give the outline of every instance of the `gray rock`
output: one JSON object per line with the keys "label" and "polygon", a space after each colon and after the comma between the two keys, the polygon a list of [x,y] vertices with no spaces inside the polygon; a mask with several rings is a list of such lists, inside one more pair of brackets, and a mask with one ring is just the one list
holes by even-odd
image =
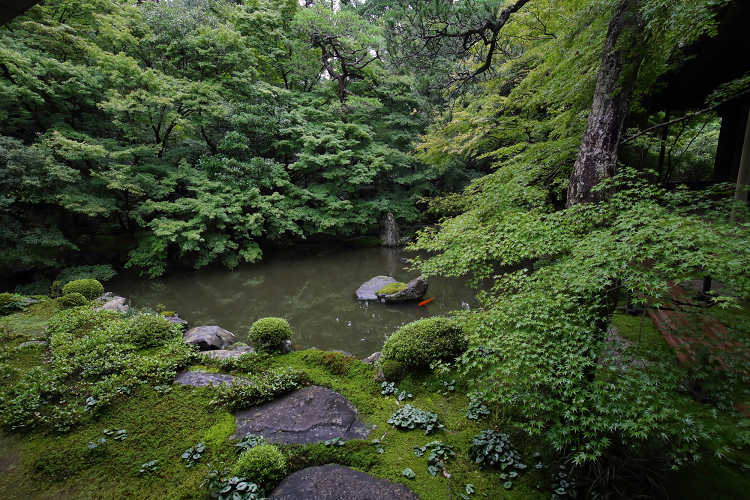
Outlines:
{"label": "gray rock", "polygon": [[128,310],[127,301],[124,297],[115,296],[107,301],[105,304],[93,310],[111,310],[117,312],[123,313]]}
{"label": "gray rock", "polygon": [[175,377],[174,382],[175,384],[192,386],[197,387],[203,387],[211,385],[227,385],[231,386],[236,381],[250,382],[246,379],[224,374],[200,372],[196,371],[189,371],[180,373]]}
{"label": "gray rock", "polygon": [[422,277],[418,277],[408,282],[406,288],[394,294],[387,295],[381,294],[377,294],[377,299],[386,303],[393,303],[415,301],[422,299],[426,293],[428,288],[428,281]]}
{"label": "gray rock", "polygon": [[190,329],[183,334],[184,340],[187,343],[197,345],[200,351],[215,350],[225,349],[229,346],[235,343],[235,337],[232,333],[217,326],[202,326]]}
{"label": "gray rock", "polygon": [[106,292],[103,294],[97,299],[95,300],[108,301],[113,298],[114,298],[114,293],[112,292]]}
{"label": "gray rock", "polygon": [[380,235],[381,243],[383,246],[390,247],[398,246],[400,243],[400,234],[398,225],[394,215],[390,212],[386,213],[381,222],[381,227],[382,227]]}
{"label": "gray rock", "polygon": [[385,276],[376,276],[360,286],[355,293],[355,298],[362,300],[377,300],[376,292],[386,285],[393,283],[397,283],[398,281],[391,277]]}
{"label": "gray rock", "polygon": [[373,380],[378,383],[382,383],[382,382],[386,381],[386,379],[382,369],[378,368],[375,375]]}
{"label": "gray rock", "polygon": [[172,316],[167,316],[165,317],[169,322],[177,324],[181,327],[183,332],[187,331],[188,329],[188,321],[178,317],[176,313]]}
{"label": "gray rock", "polygon": [[267,500],[401,500],[420,500],[420,497],[403,485],[390,482],[350,468],[338,465],[325,465],[301,470],[286,477],[269,496]]}
{"label": "gray rock", "polygon": [[25,342],[19,344],[19,347],[36,346],[46,346],[47,342],[45,341],[37,340],[34,340]]}
{"label": "gray rock", "polygon": [[337,437],[347,440],[354,439],[364,439],[370,430],[357,419],[357,411],[353,404],[344,396],[327,388],[316,386],[309,386],[275,401],[243,411],[235,415],[236,419],[236,430],[231,439],[240,439],[250,433],[261,435],[269,442],[299,444],[320,442]]}
{"label": "gray rock", "polygon": [[365,358],[362,361],[362,362],[370,365],[374,365],[381,356],[382,352],[376,352]]}
{"label": "gray rock", "polygon": [[249,352],[253,352],[252,347],[250,351],[234,350],[215,350],[205,351],[198,353],[207,357],[220,360],[230,358],[235,358],[240,356]]}
{"label": "gray rock", "polygon": [[291,341],[292,340],[287,340],[284,345],[280,350],[282,354],[288,354],[292,352],[295,352],[295,349]]}
{"label": "gray rock", "polygon": [[342,350],[338,350],[334,349],[335,350],[329,350],[326,352],[336,352],[341,354],[345,356],[348,356],[353,357],[353,353],[352,355],[350,352]]}

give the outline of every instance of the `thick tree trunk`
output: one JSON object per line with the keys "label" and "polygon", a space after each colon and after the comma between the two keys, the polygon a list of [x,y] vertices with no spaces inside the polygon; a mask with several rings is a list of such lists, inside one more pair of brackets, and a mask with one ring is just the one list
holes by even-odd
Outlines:
{"label": "thick tree trunk", "polygon": [[610,22],[606,37],[601,66],[598,74],[593,101],[581,144],[570,180],[567,195],[567,207],[582,203],[599,201],[602,197],[603,192],[593,192],[592,189],[603,180],[614,175],[617,162],[617,152],[624,121],[628,111],[628,102],[632,92],[633,77],[626,82],[622,81],[624,66],[639,63],[624,55],[621,49],[617,46],[627,29],[637,28],[637,19],[634,10],[638,0],[624,0]]}
{"label": "thick tree trunk", "polygon": [[381,238],[382,246],[391,247],[398,246],[400,243],[400,234],[398,225],[394,215],[390,211],[384,215],[381,224]]}

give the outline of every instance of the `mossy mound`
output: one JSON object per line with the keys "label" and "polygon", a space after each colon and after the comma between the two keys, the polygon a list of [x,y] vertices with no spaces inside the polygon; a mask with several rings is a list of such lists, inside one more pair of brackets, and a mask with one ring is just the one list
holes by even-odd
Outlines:
{"label": "mossy mound", "polygon": [[257,320],[251,327],[249,334],[249,338],[256,349],[263,351],[277,351],[282,349],[287,340],[290,340],[292,332],[289,325],[285,319],[274,317],[268,317]]}
{"label": "mossy mound", "polygon": [[272,489],[286,476],[287,470],[286,458],[276,446],[267,444],[263,444],[252,448],[244,452],[240,457],[234,467],[233,471],[237,476],[246,477],[268,491]]}
{"label": "mossy mound", "polygon": [[80,279],[69,282],[62,288],[63,295],[74,293],[79,293],[89,300],[93,300],[101,296],[104,292],[104,287],[98,280],[92,279]]}
{"label": "mossy mound", "polygon": [[399,292],[403,290],[407,287],[407,284],[402,282],[396,282],[398,283],[393,283],[386,285],[377,291],[375,295],[391,295]]}
{"label": "mossy mound", "polygon": [[382,352],[383,361],[394,360],[411,367],[425,367],[430,365],[433,361],[454,358],[463,352],[468,346],[462,329],[459,324],[445,317],[432,317],[418,320],[401,327],[386,340]]}

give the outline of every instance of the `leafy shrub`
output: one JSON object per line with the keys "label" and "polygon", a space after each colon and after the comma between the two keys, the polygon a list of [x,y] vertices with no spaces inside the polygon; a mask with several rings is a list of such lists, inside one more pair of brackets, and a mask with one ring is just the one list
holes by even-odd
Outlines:
{"label": "leafy shrub", "polygon": [[0,293],[0,314],[6,314],[11,312],[15,310],[19,310],[24,309],[27,305],[27,301],[23,296],[15,294],[7,293]]}
{"label": "leafy shrub", "polygon": [[206,474],[200,487],[207,486],[207,490],[210,498],[215,498],[219,500],[262,500],[264,496],[258,485],[250,481],[246,478],[233,475],[230,469],[222,466],[222,470],[214,469],[210,469]]}
{"label": "leafy shrub", "polygon": [[205,450],[205,446],[203,443],[199,443],[193,447],[191,447],[186,450],[181,454],[181,458],[185,461],[185,467],[189,468],[199,462]]}
{"label": "leafy shrub", "polygon": [[82,279],[78,280],[74,280],[63,286],[62,291],[64,296],[71,293],[79,293],[89,300],[93,300],[101,296],[104,292],[104,287],[98,280],[92,279]]}
{"label": "leafy shrub", "polygon": [[493,430],[486,430],[473,437],[472,445],[469,450],[469,456],[474,460],[476,464],[487,464],[491,466],[500,466],[503,470],[507,467],[512,466],[518,469],[522,470],[528,467],[522,463],[522,458],[520,454],[513,446],[508,435],[504,433],[500,433]]}
{"label": "leafy shrub", "polygon": [[66,294],[58,299],[57,299],[60,304],[65,308],[71,308],[83,306],[87,305],[90,301],[80,293],[76,292]]}
{"label": "leafy shrub", "polygon": [[445,460],[456,455],[455,454],[454,448],[439,441],[434,441],[427,444],[422,447],[414,446],[414,452],[417,457],[422,457],[428,451],[430,452],[428,459],[428,473],[432,476],[436,476],[441,469],[445,469]]}
{"label": "leafy shrub", "polygon": [[466,414],[467,418],[475,420],[479,420],[483,416],[487,416],[491,414],[488,408],[478,400],[471,400]]}
{"label": "leafy shrub", "polygon": [[48,296],[51,294],[51,290],[52,280],[41,280],[27,285],[19,285],[15,287],[14,293],[27,296],[34,295],[44,295]]}
{"label": "leafy shrub", "polygon": [[376,295],[382,294],[385,295],[389,295],[394,294],[403,290],[407,287],[407,283],[397,282],[398,283],[393,283],[386,285],[377,291]]}
{"label": "leafy shrub", "polygon": [[240,442],[235,445],[238,453],[242,453],[250,449],[263,444],[266,444],[264,439],[262,436],[256,435],[251,433],[245,436]]}
{"label": "leafy shrub", "polygon": [[392,359],[388,359],[383,361],[380,368],[386,380],[395,382],[399,381],[403,378],[405,371],[404,364],[398,361]]}
{"label": "leafy shrub", "polygon": [[421,428],[425,429],[425,435],[430,434],[434,429],[444,427],[438,421],[437,415],[406,404],[405,406],[395,411],[388,421],[388,423],[401,428],[410,430],[417,428]]}
{"label": "leafy shrub", "polygon": [[386,340],[382,350],[382,356],[384,360],[395,360],[409,366],[429,366],[433,361],[454,358],[463,352],[468,346],[461,327],[456,322],[444,317],[432,317],[418,320],[401,327]]}
{"label": "leafy shrub", "polygon": [[229,357],[221,360],[219,364],[223,370],[240,372],[252,374],[258,374],[266,371],[269,367],[272,359],[270,355],[266,353],[257,351],[251,351],[236,357]]}
{"label": "leafy shrub", "polygon": [[56,278],[55,281],[59,282],[61,287],[73,281],[87,279],[91,279],[100,281],[107,281],[117,274],[116,273],[111,265],[94,265],[92,266],[79,266],[67,268],[61,271]]}
{"label": "leafy shrub", "polygon": [[251,327],[249,333],[249,337],[256,349],[263,351],[272,351],[281,349],[287,340],[291,339],[291,330],[286,320],[282,318],[272,317],[268,317],[257,320]]}
{"label": "leafy shrub", "polygon": [[140,348],[154,347],[163,345],[170,340],[181,335],[180,326],[167,320],[163,316],[155,315],[143,314],[135,317],[130,321],[130,325],[127,330],[126,339],[131,343]]}
{"label": "leafy shrub", "polygon": [[264,444],[255,447],[243,453],[235,464],[234,471],[238,476],[243,476],[249,478],[263,488],[270,491],[285,477],[287,470],[285,457],[276,446]]}
{"label": "leafy shrub", "polygon": [[217,393],[215,400],[216,404],[225,405],[230,411],[239,410],[251,406],[268,402],[280,395],[295,389],[304,379],[304,373],[291,368],[282,368],[267,372],[253,378],[248,383],[236,382],[230,386],[221,386],[216,389]]}

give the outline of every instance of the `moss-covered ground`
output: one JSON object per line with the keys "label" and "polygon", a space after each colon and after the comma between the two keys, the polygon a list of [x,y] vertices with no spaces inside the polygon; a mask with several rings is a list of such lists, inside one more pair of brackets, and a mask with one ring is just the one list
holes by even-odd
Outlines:
{"label": "moss-covered ground", "polygon": [[[349,466],[407,486],[425,500],[459,500],[470,483],[475,491],[469,498],[512,499],[550,499],[549,469],[534,467],[538,462],[556,468],[554,452],[540,439],[536,440],[514,430],[512,409],[492,408],[492,413],[478,420],[467,419],[467,387],[458,379],[451,389],[446,379],[427,372],[412,374],[397,383],[398,393],[383,396],[381,385],[373,380],[375,369],[343,354],[309,350],[263,359],[264,368],[292,367],[305,373],[309,384],[321,385],[344,394],[358,408],[365,423],[373,429],[368,439],[347,442],[343,447],[320,444],[279,446],[288,459],[289,471],[331,463]],[[234,441],[228,439],[235,427],[233,415],[213,403],[214,389],[141,384],[71,431],[63,434],[41,430],[23,433],[6,431],[0,436],[0,499],[206,499],[205,489],[198,488],[208,470],[223,463],[231,466],[237,458]],[[750,499],[750,476],[741,464],[750,462],[750,457],[739,453],[732,463],[712,458],[686,467],[667,478],[676,499]],[[23,371],[46,363],[45,347],[14,350],[22,341],[44,338],[44,326],[57,309],[54,301],[33,305],[28,311],[0,317],[0,348],[13,353],[2,360]],[[473,436],[486,428],[506,432],[529,466],[506,490],[502,471],[476,466],[467,455]],[[443,427],[427,436],[422,429],[403,431],[387,423],[394,411],[407,403],[438,415]],[[660,336],[650,320],[618,314],[613,321],[624,337],[658,345]],[[417,457],[413,449],[437,440],[453,447],[457,454],[446,461],[445,474],[429,475],[427,456]],[[188,468],[180,454],[201,442],[207,447],[199,462]],[[192,369],[227,371],[218,361],[203,360]],[[128,438],[118,441],[103,432],[107,429],[126,429]],[[155,472],[139,473],[142,463],[157,460]],[[406,478],[401,472],[408,468],[416,473],[413,479]],[[400,401],[397,397],[401,390],[413,396]],[[104,437],[107,441],[91,449],[89,445]],[[382,453],[370,440],[380,439]]]}

